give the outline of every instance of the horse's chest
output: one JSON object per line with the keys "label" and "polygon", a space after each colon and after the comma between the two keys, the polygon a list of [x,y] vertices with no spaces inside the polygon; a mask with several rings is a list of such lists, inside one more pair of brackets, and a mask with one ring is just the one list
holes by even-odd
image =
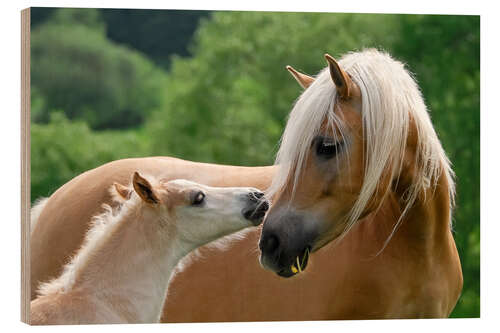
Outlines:
{"label": "horse's chest", "polygon": [[333,294],[330,311],[331,319],[365,319],[388,318],[418,318],[441,317],[448,315],[443,310],[444,295],[434,287],[436,281],[426,280],[420,277],[415,273],[414,277],[404,276],[397,277],[389,275],[383,280],[373,276],[368,276],[353,278],[347,283],[340,283]]}
{"label": "horse's chest", "polygon": [[380,263],[353,265],[341,265],[331,270],[334,274],[330,277],[331,294],[329,293],[328,311],[330,319],[364,319],[387,318],[411,318],[429,316],[429,303],[439,306],[441,295],[432,291],[435,283],[427,277],[425,272],[412,269],[409,265],[399,267],[399,265],[386,266]]}

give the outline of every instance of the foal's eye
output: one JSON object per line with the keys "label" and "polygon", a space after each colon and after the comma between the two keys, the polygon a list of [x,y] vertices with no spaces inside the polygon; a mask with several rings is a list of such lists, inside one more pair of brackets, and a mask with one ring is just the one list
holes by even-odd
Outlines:
{"label": "foal's eye", "polygon": [[203,192],[199,191],[193,196],[192,205],[201,205],[203,202],[205,198],[205,194]]}
{"label": "foal's eye", "polygon": [[314,139],[313,144],[315,148],[317,155],[321,157],[326,159],[330,159],[336,156],[340,151],[344,142],[336,141],[331,138],[318,136]]}

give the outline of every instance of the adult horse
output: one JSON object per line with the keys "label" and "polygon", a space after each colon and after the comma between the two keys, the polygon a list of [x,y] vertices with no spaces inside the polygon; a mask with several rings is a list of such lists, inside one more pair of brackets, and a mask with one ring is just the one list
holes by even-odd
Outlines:
{"label": "adult horse", "polygon": [[[329,66],[315,79],[288,68],[305,90],[293,109],[284,134],[278,158],[280,166],[251,168],[209,165],[168,158],[131,159],[114,162],[82,174],[63,186],[44,202],[34,223],[31,242],[32,288],[57,273],[70,254],[79,247],[91,216],[99,213],[101,203],[111,203],[106,190],[112,181],[123,182],[133,169],[165,178],[185,178],[209,185],[226,186],[251,186],[266,190],[274,177],[272,191],[274,204],[266,221],[261,242],[262,264],[279,274],[272,274],[262,269],[258,262],[258,244],[260,231],[250,231],[219,246],[206,246],[181,266],[171,282],[164,310],[166,320],[172,322],[211,321],[348,319],[438,317],[448,316],[455,305],[462,287],[461,267],[450,227],[453,185],[449,164],[433,129],[417,86],[402,65],[385,54],[372,50],[347,55],[339,63],[327,56]],[[278,276],[290,276],[306,268],[309,250],[316,251],[305,272],[288,280]]]}
{"label": "adult horse", "polygon": [[369,312],[376,316],[409,317],[415,316],[440,317],[449,315],[456,303],[462,287],[461,266],[451,230],[451,212],[454,196],[453,172],[433,127],[417,85],[401,63],[375,49],[347,55],[338,63],[326,54],[329,65],[316,79],[309,78],[303,82],[307,88],[292,110],[277,157],[278,171],[268,192],[273,198],[273,205],[266,218],[260,240],[261,264],[284,278],[293,276],[306,268],[310,254],[334,240],[339,244],[330,257],[335,264],[335,279],[329,282],[337,287],[335,293],[338,301],[331,305],[340,318],[363,318]]}

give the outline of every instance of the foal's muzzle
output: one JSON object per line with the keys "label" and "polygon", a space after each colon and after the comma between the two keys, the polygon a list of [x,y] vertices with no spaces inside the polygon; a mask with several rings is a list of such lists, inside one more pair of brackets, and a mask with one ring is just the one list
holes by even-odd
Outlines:
{"label": "foal's muzzle", "polygon": [[270,206],[268,201],[264,198],[264,194],[259,191],[249,193],[246,197],[247,205],[242,211],[243,216],[253,224],[257,226],[263,221],[264,217]]}

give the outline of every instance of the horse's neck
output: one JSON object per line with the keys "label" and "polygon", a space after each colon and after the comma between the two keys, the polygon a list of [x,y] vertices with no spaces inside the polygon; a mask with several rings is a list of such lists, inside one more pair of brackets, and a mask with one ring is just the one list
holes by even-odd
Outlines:
{"label": "horse's neck", "polygon": [[125,211],[120,213],[118,221],[108,227],[101,240],[89,252],[81,266],[76,268],[73,290],[81,291],[108,306],[115,306],[122,316],[133,322],[150,322],[158,320],[163,304],[167,285],[172,271],[177,263],[184,254],[185,250],[179,248],[179,243],[175,238],[175,232],[166,230],[159,232],[159,228],[172,228],[169,224],[159,227],[159,223],[166,224],[156,216],[148,212],[144,212],[140,207],[131,207]]}
{"label": "horse's neck", "polygon": [[401,199],[407,189],[404,185],[398,188],[393,189],[387,196],[378,211],[366,218],[373,221],[367,229],[371,229],[376,234],[377,246],[382,248],[388,239],[388,246],[395,242],[397,247],[402,246],[411,248],[423,255],[422,250],[429,251],[435,250],[435,247],[441,245],[447,246],[446,241],[450,239],[450,225],[451,213],[450,196],[447,177],[443,171],[435,187],[433,186],[426,189],[416,197],[415,201],[401,218],[404,208],[404,204]]}

